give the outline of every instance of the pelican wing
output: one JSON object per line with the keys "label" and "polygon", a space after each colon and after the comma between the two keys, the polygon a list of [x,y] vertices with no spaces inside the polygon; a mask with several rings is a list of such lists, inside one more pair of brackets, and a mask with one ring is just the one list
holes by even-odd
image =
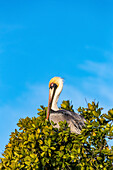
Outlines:
{"label": "pelican wing", "polygon": [[85,126],[84,121],[85,123],[85,119],[77,113],[72,112],[67,110],[62,109],[62,110],[55,111],[51,110],[50,115],[50,121],[52,120],[55,124],[56,122],[56,126],[55,127],[59,128],[59,121],[63,121],[66,120],[69,125],[71,132],[73,132],[77,134],[80,134],[80,130],[81,131],[83,126]]}

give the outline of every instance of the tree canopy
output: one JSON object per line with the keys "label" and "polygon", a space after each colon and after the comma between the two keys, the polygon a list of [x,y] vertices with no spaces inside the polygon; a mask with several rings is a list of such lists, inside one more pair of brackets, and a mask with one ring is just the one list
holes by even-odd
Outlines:
{"label": "tree canopy", "polygon": [[[44,169],[48,170],[53,169],[59,170],[64,169],[88,169],[92,170],[94,169],[98,170],[102,169],[106,170],[107,169],[113,169],[113,146],[110,147],[108,144],[108,141],[113,139],[113,109],[109,110],[108,113],[102,113],[103,108],[99,108],[98,103],[93,102],[88,104],[86,109],[82,107],[78,108],[78,112],[86,119],[85,126],[82,130],[80,136],[70,132],[70,129],[65,121],[60,123],[60,129],[54,128],[54,122],[50,122],[46,120],[47,107],[40,106],[39,112],[37,117],[33,117],[31,118],[27,117],[24,119],[20,119],[18,123],[19,130],[15,129],[15,132],[12,132],[10,136],[9,142],[6,146],[3,154],[3,158],[0,158],[1,162],[0,163],[0,169],[3,170],[5,169],[10,170],[29,170]],[[69,101],[63,101],[60,107],[68,110],[74,111],[72,106]]]}

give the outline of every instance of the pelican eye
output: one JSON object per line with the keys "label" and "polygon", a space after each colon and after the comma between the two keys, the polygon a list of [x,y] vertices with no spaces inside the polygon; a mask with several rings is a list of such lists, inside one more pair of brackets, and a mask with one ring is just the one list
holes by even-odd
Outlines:
{"label": "pelican eye", "polygon": [[57,85],[55,83],[51,83],[50,86],[51,90],[54,86],[54,88],[57,88]]}

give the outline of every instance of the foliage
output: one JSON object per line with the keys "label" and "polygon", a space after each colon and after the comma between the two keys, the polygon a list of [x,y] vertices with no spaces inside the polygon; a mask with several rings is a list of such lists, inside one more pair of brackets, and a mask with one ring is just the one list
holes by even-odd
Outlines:
{"label": "foliage", "polygon": [[[105,169],[103,170],[109,169],[113,169],[113,146],[110,148],[107,143],[107,141],[113,139],[113,127],[112,123],[113,119],[113,109],[109,110],[107,114],[102,114],[102,108],[98,108],[98,102],[96,105],[93,101],[91,104],[89,102],[87,108],[79,108],[78,111],[86,120],[86,125],[83,129],[80,135],[78,135],[71,133],[66,121],[60,123],[60,129],[54,128],[50,122],[46,120],[46,116],[47,108],[42,106],[41,105],[41,109],[38,109],[39,113],[37,114],[40,116],[31,118],[27,117],[24,119],[20,119],[17,125],[20,127],[18,132],[15,128],[15,132],[12,132],[8,145],[6,145],[5,150],[3,154],[3,158],[1,158],[0,169],[15,170],[20,170],[18,169],[26,170],[47,169],[45,170],[56,169],[85,169],[89,170],[98,169]],[[69,101],[63,101],[61,107],[69,110],[73,110],[73,107],[71,106]]]}

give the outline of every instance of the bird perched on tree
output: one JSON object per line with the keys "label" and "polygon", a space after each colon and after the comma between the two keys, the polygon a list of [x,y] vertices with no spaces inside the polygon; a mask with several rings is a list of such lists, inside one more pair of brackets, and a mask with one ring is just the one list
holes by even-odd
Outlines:
{"label": "bird perched on tree", "polygon": [[55,77],[51,79],[49,83],[49,96],[48,105],[47,116],[47,120],[49,119],[51,123],[52,120],[55,124],[56,123],[55,127],[59,128],[59,121],[64,121],[65,119],[67,123],[70,128],[71,132],[78,134],[80,134],[80,133],[82,129],[82,128],[85,124],[84,125],[85,120],[82,116],[77,113],[63,109],[59,109],[57,105],[58,99],[61,92],[63,88],[63,79],[59,77]]}

